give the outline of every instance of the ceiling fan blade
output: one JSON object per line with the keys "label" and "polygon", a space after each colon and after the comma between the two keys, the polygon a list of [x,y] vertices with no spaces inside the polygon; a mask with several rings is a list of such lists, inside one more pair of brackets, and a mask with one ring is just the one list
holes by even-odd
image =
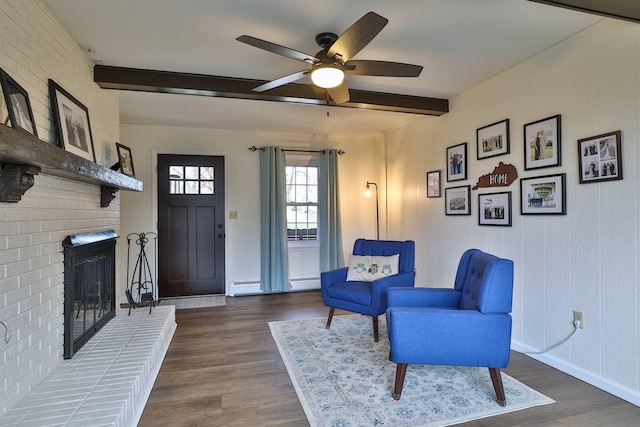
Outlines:
{"label": "ceiling fan blade", "polygon": [[350,97],[349,90],[345,80],[341,84],[333,88],[328,88],[327,90],[329,95],[333,101],[337,104],[342,104],[349,101]]}
{"label": "ceiling fan blade", "polygon": [[252,89],[252,91],[257,92],[262,92],[293,82],[302,78],[311,70],[302,70],[304,71],[299,71],[279,78],[275,80],[271,81]]}
{"label": "ceiling fan blade", "polygon": [[344,70],[346,74],[375,76],[398,77],[418,77],[424,67],[418,65],[384,61],[358,60],[347,61]]}
{"label": "ceiling fan blade", "polygon": [[332,45],[327,52],[328,56],[332,58],[337,54],[342,58],[342,61],[346,62],[368,44],[384,27],[388,23],[387,19],[373,12],[369,12],[357,21],[340,36]]}
{"label": "ceiling fan blade", "polygon": [[236,40],[255,47],[283,56],[311,64],[319,62],[319,60],[312,55],[273,43],[247,35],[242,35],[236,39]]}

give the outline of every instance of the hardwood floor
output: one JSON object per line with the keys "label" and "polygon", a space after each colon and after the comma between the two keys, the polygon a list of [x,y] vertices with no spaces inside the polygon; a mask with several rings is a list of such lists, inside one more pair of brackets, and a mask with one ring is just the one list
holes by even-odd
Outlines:
{"label": "hardwood floor", "polygon": [[[329,310],[322,304],[320,292],[312,292],[227,298],[227,306],[176,311],[177,329],[138,426],[227,426],[250,427],[273,426],[309,426],[266,322],[327,316]],[[513,352],[510,365],[503,371],[554,399],[557,403],[461,424],[469,426],[640,426],[640,408],[521,354]],[[336,311],[336,315],[348,313]]]}

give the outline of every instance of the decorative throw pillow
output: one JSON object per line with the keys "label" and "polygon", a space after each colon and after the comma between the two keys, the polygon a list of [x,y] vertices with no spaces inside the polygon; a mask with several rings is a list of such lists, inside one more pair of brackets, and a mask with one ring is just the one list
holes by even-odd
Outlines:
{"label": "decorative throw pillow", "polygon": [[372,281],[385,277],[392,275],[398,274],[399,270],[399,254],[388,256],[371,256],[371,262],[369,270],[370,281]]}
{"label": "decorative throw pillow", "polygon": [[351,255],[347,275],[347,281],[360,281],[369,282],[398,273],[399,265],[399,254],[388,256],[371,256]]}
{"label": "decorative throw pillow", "polygon": [[371,281],[369,277],[368,271],[371,263],[371,256],[365,256],[355,255],[351,254],[350,257],[349,266],[347,274],[347,281]]}

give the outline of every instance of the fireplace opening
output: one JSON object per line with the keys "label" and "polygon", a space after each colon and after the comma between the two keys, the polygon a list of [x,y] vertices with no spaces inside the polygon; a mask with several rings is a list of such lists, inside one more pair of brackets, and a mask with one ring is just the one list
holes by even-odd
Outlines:
{"label": "fireplace opening", "polygon": [[70,359],[94,335],[115,316],[115,248],[117,233],[113,230],[104,231],[67,236],[63,242],[64,252],[64,359]]}

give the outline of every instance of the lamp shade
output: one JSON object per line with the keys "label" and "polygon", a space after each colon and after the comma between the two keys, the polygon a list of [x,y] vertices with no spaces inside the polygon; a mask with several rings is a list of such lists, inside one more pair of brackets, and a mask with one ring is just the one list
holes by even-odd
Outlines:
{"label": "lamp shade", "polygon": [[344,79],[344,72],[339,68],[333,65],[329,64],[322,64],[315,67],[311,73],[311,78],[314,84],[322,88],[332,88],[337,86],[341,84]]}

